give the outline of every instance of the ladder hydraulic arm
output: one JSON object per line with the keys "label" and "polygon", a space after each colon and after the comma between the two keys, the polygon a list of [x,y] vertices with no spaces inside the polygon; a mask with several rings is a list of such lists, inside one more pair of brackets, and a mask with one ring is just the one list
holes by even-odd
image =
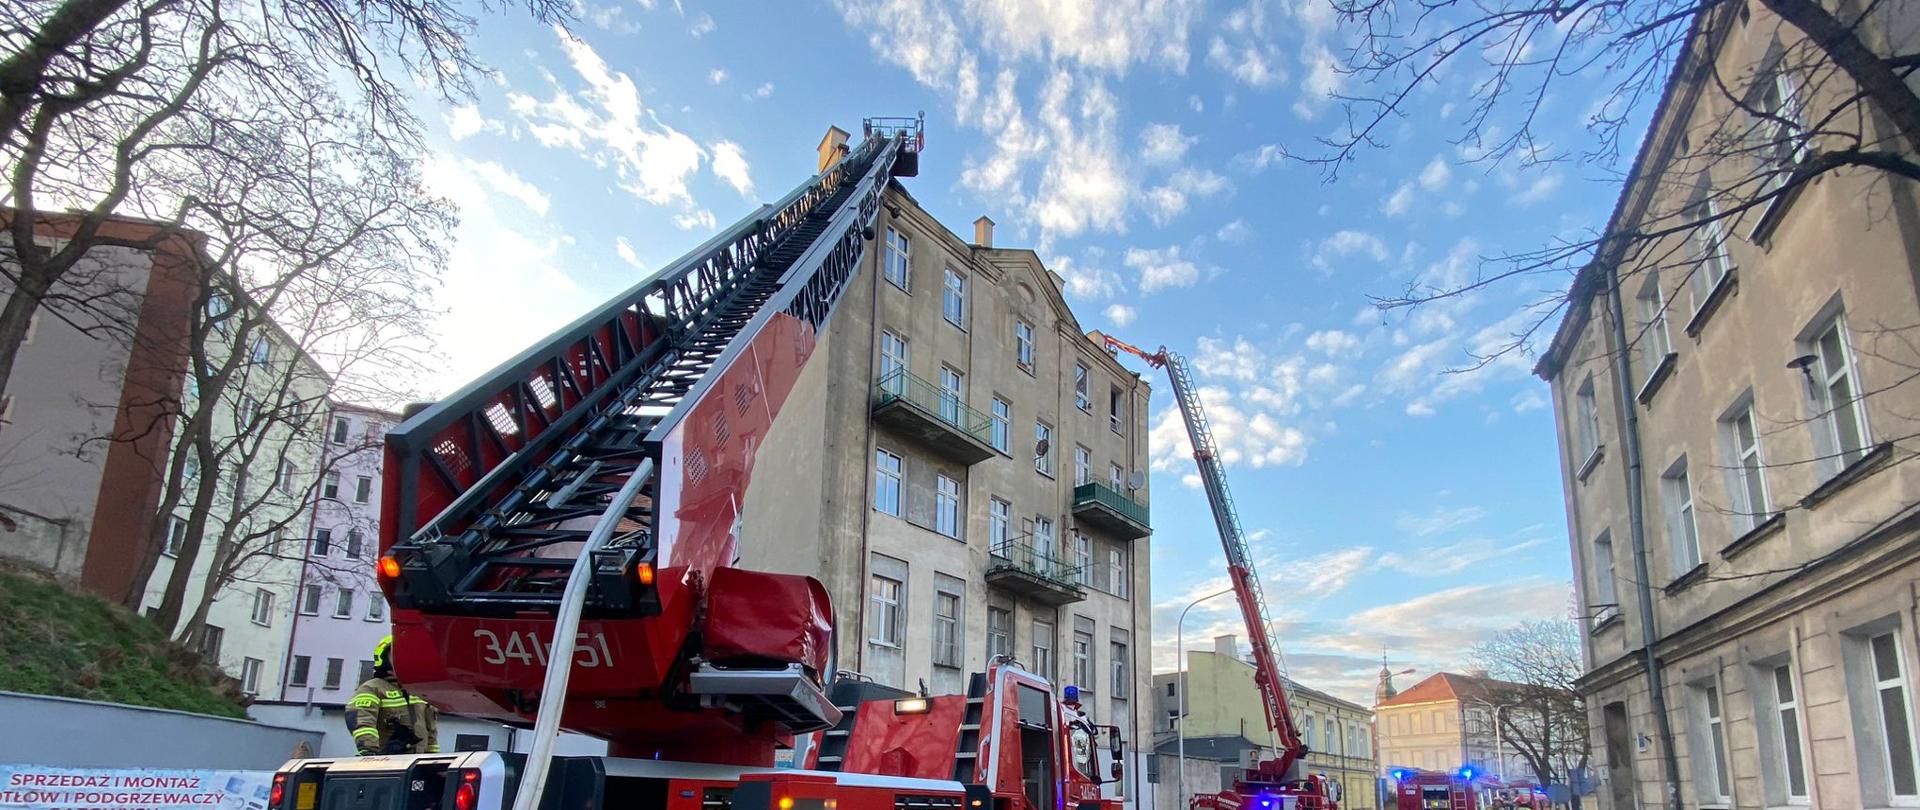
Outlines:
{"label": "ladder hydraulic arm", "polygon": [[1277,740],[1278,757],[1260,763],[1249,781],[1258,784],[1299,783],[1308,747],[1291,715],[1285,680],[1260,581],[1227,484],[1224,467],[1200,398],[1183,356],[1163,348],[1151,353],[1107,335],[1104,342],[1110,351],[1124,351],[1166,371],[1191,444],[1198,471],[1227,560],[1229,575],[1250,639],[1255,675],[1268,725]]}
{"label": "ladder hydraulic arm", "polygon": [[[685,744],[688,757],[753,764],[770,756],[770,740],[837,720],[818,688],[831,673],[831,610],[817,581],[738,570],[738,521],[755,454],[867,251],[884,189],[893,177],[916,174],[922,124],[915,119],[870,119],[863,141],[779,201],[765,205],[685,256],[447,398],[413,413],[387,437],[379,575],[393,606],[395,669],[411,690],[462,714],[522,723],[533,717],[549,662],[572,666],[562,725],[604,737],[636,755],[662,739]],[[715,602],[728,594],[753,594],[766,613],[772,636],[724,619]],[[771,675],[761,644],[787,630],[796,662]],[[572,638],[555,638],[553,619],[567,600],[581,617]],[[581,558],[586,585],[567,586]],[[718,665],[730,657],[752,664],[734,671]]]}

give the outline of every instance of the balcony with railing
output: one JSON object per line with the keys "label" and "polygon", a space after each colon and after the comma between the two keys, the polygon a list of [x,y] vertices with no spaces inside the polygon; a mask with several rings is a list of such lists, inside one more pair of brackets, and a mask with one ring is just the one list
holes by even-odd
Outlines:
{"label": "balcony with railing", "polygon": [[880,377],[876,383],[874,420],[923,444],[947,459],[971,466],[992,457],[991,417],[967,406],[959,397],[900,368]]}
{"label": "balcony with railing", "polygon": [[992,547],[986,577],[988,584],[1045,604],[1057,606],[1081,601],[1086,598],[1081,566],[1055,557],[1025,542],[1009,541]]}
{"label": "balcony with railing", "polygon": [[1144,537],[1151,534],[1148,505],[1137,501],[1105,485],[1095,482],[1088,482],[1075,487],[1073,491],[1072,513],[1079,523],[1105,532],[1117,538],[1129,540]]}

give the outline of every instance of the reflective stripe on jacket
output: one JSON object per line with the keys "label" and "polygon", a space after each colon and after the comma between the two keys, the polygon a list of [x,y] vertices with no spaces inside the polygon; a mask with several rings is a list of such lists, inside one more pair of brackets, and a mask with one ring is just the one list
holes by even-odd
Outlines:
{"label": "reflective stripe on jacket", "polygon": [[360,755],[406,753],[438,753],[437,728],[437,710],[422,698],[411,695],[389,678],[375,677],[361,684],[345,707],[345,719]]}

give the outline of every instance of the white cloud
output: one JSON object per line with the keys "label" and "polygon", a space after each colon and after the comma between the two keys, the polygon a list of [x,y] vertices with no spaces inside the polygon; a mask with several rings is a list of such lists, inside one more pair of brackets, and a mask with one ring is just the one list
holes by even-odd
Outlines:
{"label": "white cloud", "polygon": [[1052,259],[1048,264],[1049,269],[1061,276],[1065,292],[1074,299],[1099,300],[1109,298],[1123,291],[1124,287],[1117,273],[1104,267],[1087,265],[1063,256]]}
{"label": "white cloud", "polygon": [[1267,5],[1261,0],[1249,0],[1247,5],[1231,10],[1224,18],[1219,31],[1209,42],[1207,58],[1210,65],[1227,73],[1242,83],[1257,89],[1270,89],[1285,82],[1289,77],[1279,64],[1281,57],[1273,43],[1278,39],[1267,30]]}
{"label": "white cloud", "polygon": [[1350,333],[1338,329],[1316,331],[1309,335],[1305,343],[1308,348],[1335,357],[1350,354],[1361,346],[1360,338]]}
{"label": "white cloud", "polygon": [[1229,189],[1231,184],[1223,177],[1208,170],[1182,169],[1171,176],[1166,184],[1146,190],[1143,199],[1151,219],[1158,225],[1164,225],[1186,210],[1190,198],[1213,196]]}
{"label": "white cloud", "polygon": [[1310,260],[1314,267],[1327,271],[1336,260],[1357,256],[1366,256],[1377,262],[1386,260],[1390,254],[1384,243],[1378,236],[1364,231],[1343,229],[1322,240],[1316,247]]}
{"label": "white cloud", "polygon": [[699,169],[704,153],[691,138],[660,121],[653,111],[646,109],[631,77],[614,71],[587,43],[559,29],[554,30],[573,68],[587,86],[578,94],[555,85],[552,98],[543,101],[521,93],[509,94],[510,107],[523,119],[530,134],[546,148],[570,148],[601,166],[612,165],[619,187],[654,205],[672,205],[683,209],[679,218],[691,216],[697,207],[687,188],[688,179]]}
{"label": "white cloud", "polygon": [[1283,163],[1287,156],[1283,147],[1277,144],[1264,144],[1254,149],[1237,155],[1234,160],[1234,164],[1253,173],[1260,173],[1273,166]]}
{"label": "white cloud", "polygon": [[1450,166],[1443,156],[1437,156],[1429,162],[1419,175],[1420,186],[1428,191],[1438,191],[1445,187],[1451,176]]}
{"label": "white cloud", "polygon": [[537,215],[545,216],[550,207],[550,199],[545,193],[510,170],[496,163],[464,160],[466,168],[493,190],[519,202]]}
{"label": "white cloud", "polygon": [[1424,669],[1454,668],[1466,664],[1465,652],[1501,630],[1528,620],[1566,618],[1570,588],[1565,582],[1531,579],[1450,588],[1359,611],[1346,619],[1339,630],[1302,639],[1298,646],[1339,651],[1357,655],[1377,656],[1384,645],[1404,660],[1431,662]]}
{"label": "white cloud", "polygon": [[754,90],[754,95],[758,98],[764,99],[769,97],[775,92],[775,86],[773,82],[769,81],[764,83]]}
{"label": "white cloud", "polygon": [[1547,541],[1539,536],[1505,544],[1483,537],[1449,544],[1423,547],[1409,551],[1383,554],[1378,560],[1381,565],[1397,569],[1403,572],[1424,575],[1444,575],[1461,573],[1483,563],[1543,545]]}
{"label": "white cloud", "polygon": [[1409,416],[1416,417],[1429,417],[1435,415],[1437,411],[1431,402],[1425,399],[1421,399],[1410,402],[1404,407],[1404,413]]}
{"label": "white cloud", "polygon": [[1564,178],[1560,172],[1546,172],[1537,177],[1523,189],[1510,197],[1511,203],[1518,206],[1525,207],[1544,200],[1551,195],[1560,186]]}
{"label": "white cloud", "polygon": [[1215,238],[1223,242],[1234,243],[1244,242],[1252,236],[1252,231],[1242,218],[1237,218],[1215,231]]}
{"label": "white cloud", "polygon": [[1104,311],[1105,316],[1116,326],[1125,327],[1131,324],[1136,318],[1136,312],[1134,308],[1123,304],[1115,303],[1108,306]]}
{"label": "white cloud", "polygon": [[715,21],[710,14],[703,13],[690,27],[689,32],[694,38],[700,38],[714,31],[716,27]]}
{"label": "white cloud", "polygon": [[1189,106],[1192,111],[1196,113],[1204,112],[1205,106],[1203,100],[1197,95],[1189,95]]}
{"label": "white cloud", "polygon": [[1189,59],[1187,35],[1199,4],[1196,0],[1108,0],[1096,3],[1064,3],[1047,0],[994,0],[990,2],[959,2],[962,19],[978,31],[982,51],[999,54],[1009,61],[1026,59],[1062,61],[1090,71],[1122,73],[1132,64],[1150,62],[1182,73]]}
{"label": "white cloud", "polygon": [[1142,147],[1141,158],[1151,163],[1176,163],[1182,159],[1189,148],[1198,140],[1198,136],[1184,135],[1177,124],[1152,123],[1143,129],[1140,136]]}
{"label": "white cloud", "polygon": [[1534,386],[1526,389],[1515,395],[1510,401],[1514,413],[1525,413],[1546,408],[1550,403],[1540,387]]}
{"label": "white cloud", "polygon": [[632,245],[626,237],[620,235],[616,240],[616,253],[622,260],[636,268],[645,269],[644,263],[640,261]]}
{"label": "white cloud", "polygon": [[676,226],[684,230],[703,230],[715,228],[716,222],[714,215],[709,211],[703,208],[689,210],[674,216],[673,221]]}
{"label": "white cloud", "polygon": [[716,68],[709,71],[708,78],[710,83],[716,85],[724,83],[728,77],[728,73],[724,69]]}
{"label": "white cloud", "polygon": [[456,142],[462,141],[478,133],[485,132],[497,134],[505,130],[500,122],[484,118],[476,105],[463,105],[454,108],[445,117],[449,137]]}
{"label": "white cloud", "polygon": [[[1282,424],[1275,416],[1263,410],[1249,409],[1225,387],[1202,385],[1197,392],[1208,418],[1222,463],[1231,467],[1245,463],[1255,468],[1302,464],[1307,457],[1308,437],[1300,429]],[[1149,434],[1154,470],[1185,473],[1192,465],[1192,446],[1177,410],[1167,409]],[[1198,487],[1199,481],[1196,475],[1189,485]]]}
{"label": "white cloud", "polygon": [[1398,187],[1395,192],[1382,202],[1382,211],[1389,216],[1397,216],[1406,212],[1410,207],[1413,200],[1413,183],[1405,183]]}
{"label": "white cloud", "polygon": [[1487,510],[1477,506],[1462,506],[1460,507],[1441,507],[1423,515],[1404,514],[1396,519],[1395,524],[1399,530],[1422,537],[1454,530],[1474,523],[1486,517]]}
{"label": "white cloud", "polygon": [[1180,249],[1177,245],[1158,250],[1129,248],[1124,258],[1124,264],[1139,272],[1139,288],[1142,293],[1150,293],[1170,287],[1188,287],[1198,282],[1200,270],[1194,263],[1180,257]]}
{"label": "white cloud", "polygon": [[[1300,119],[1311,120],[1315,118],[1322,107],[1339,92],[1343,84],[1338,62],[1325,44],[1319,41],[1309,40],[1301,49],[1300,60],[1307,70],[1301,86],[1301,96],[1291,108]],[[1309,0],[1309,5],[1319,5],[1319,0]]]}
{"label": "white cloud", "polygon": [[712,171],[742,195],[751,198],[753,194],[753,184],[750,177],[750,168],[740,147],[733,142],[724,140],[710,144],[709,148],[712,154]]}

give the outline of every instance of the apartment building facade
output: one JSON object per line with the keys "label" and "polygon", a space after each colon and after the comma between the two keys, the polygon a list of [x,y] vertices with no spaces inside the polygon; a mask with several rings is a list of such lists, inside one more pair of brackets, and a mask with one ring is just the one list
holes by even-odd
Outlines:
{"label": "apartment building facade", "polygon": [[[1268,725],[1251,664],[1242,655],[1235,635],[1216,636],[1213,650],[1186,650],[1186,672],[1154,673],[1152,683],[1154,727],[1150,736],[1160,777],[1155,787],[1155,807],[1186,807],[1177,773],[1181,748],[1186,748],[1187,795],[1231,789],[1233,774],[1252,750],[1272,751],[1278,743]],[[1310,750],[1305,768],[1340,784],[1343,808],[1374,808],[1376,771],[1371,734],[1374,712],[1359,704],[1289,681],[1287,687],[1294,720]]]}
{"label": "apartment building facade", "polygon": [[1451,772],[1470,766],[1477,772],[1510,781],[1537,781],[1537,777],[1523,758],[1500,737],[1496,713],[1503,709],[1498,696],[1502,683],[1473,675],[1443,672],[1429,676],[1403,691],[1384,695],[1373,709],[1378,751],[1379,774],[1385,776],[1398,768]]}
{"label": "apartment building facade", "polygon": [[[993,247],[991,221],[981,218],[971,244],[946,229],[896,182],[886,190],[871,246],[762,449],[742,510],[743,566],[816,575],[835,598],[838,667],[898,687],[956,694],[993,655],[1007,655],[1060,684],[1077,684],[1095,722],[1119,724],[1129,742],[1143,739],[1148,625],[1147,383],[1100,348],[1065,303],[1061,282],[1030,250]],[[1124,783],[1110,788],[1131,797],[1135,790]]]}
{"label": "apartment building facade", "polygon": [[398,414],[365,406],[336,402],[327,418],[319,492],[313,504],[296,598],[278,692],[280,701],[342,704],[371,673],[373,646],[392,631],[384,595],[375,581],[373,564],[378,555],[384,435],[401,420]]}
{"label": "apartment building facade", "polygon": [[[1866,143],[1901,151],[1878,112],[1828,116],[1852,103],[1853,85],[1821,61],[1790,58],[1819,52],[1759,3],[1715,7],[1698,18],[1607,232],[1660,233],[1659,223],[1692,216],[1694,223],[1618,256],[1606,251],[1579,276],[1568,314],[1536,371],[1553,389],[1587,675],[1583,678],[1602,808],[1767,807],[1879,808],[1920,804],[1915,708],[1920,580],[1920,474],[1909,461],[1920,395],[1910,382],[1919,356],[1905,337],[1920,319],[1920,198],[1911,182],[1868,170],[1840,170],[1768,198],[1809,154]],[[1875,53],[1910,53],[1917,19],[1903,4],[1882,5],[1856,29]],[[1732,121],[1784,145],[1735,154],[1703,154]]]}

